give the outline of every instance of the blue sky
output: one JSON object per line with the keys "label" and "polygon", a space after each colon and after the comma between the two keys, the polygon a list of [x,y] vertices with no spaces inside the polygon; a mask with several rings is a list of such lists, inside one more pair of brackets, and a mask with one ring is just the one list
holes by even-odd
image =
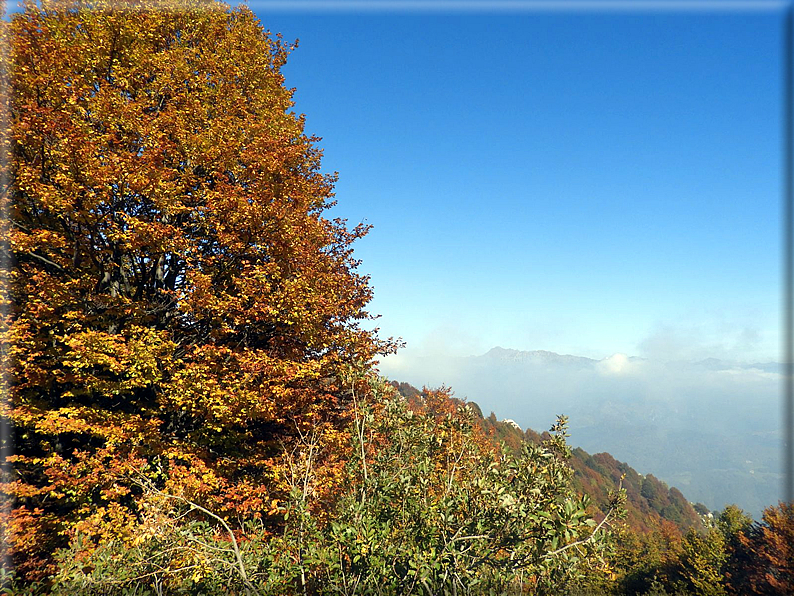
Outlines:
{"label": "blue sky", "polygon": [[480,12],[278,11],[250,3],[266,28],[301,42],[284,69],[288,87],[295,87],[296,111],[306,114],[307,132],[323,137],[324,171],[339,171],[335,215],[375,226],[355,250],[376,291],[372,307],[384,336],[401,336],[408,344],[402,354],[478,354],[496,345],[525,350],[541,349],[601,358],[617,352],[664,359],[717,357],[749,361],[779,359],[781,278],[781,18],[779,12]]}

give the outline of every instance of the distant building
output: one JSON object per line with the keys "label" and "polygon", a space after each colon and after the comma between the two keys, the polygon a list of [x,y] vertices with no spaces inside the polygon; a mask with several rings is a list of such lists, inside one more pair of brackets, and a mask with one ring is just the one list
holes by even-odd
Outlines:
{"label": "distant building", "polygon": [[506,423],[512,426],[518,430],[523,432],[521,428],[514,420],[510,419],[505,419],[500,422],[505,423]]}

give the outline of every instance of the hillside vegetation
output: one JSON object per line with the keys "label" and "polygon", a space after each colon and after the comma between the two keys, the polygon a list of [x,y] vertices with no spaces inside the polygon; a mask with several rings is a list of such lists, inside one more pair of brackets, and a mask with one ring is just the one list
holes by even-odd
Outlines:
{"label": "hillside vegetation", "polygon": [[[588,495],[592,501],[590,512],[597,517],[603,516],[609,510],[612,495],[621,488],[626,492],[625,521],[633,529],[640,532],[646,532],[659,527],[663,520],[674,524],[682,533],[692,528],[703,530],[705,521],[677,488],[670,487],[650,474],[644,477],[627,464],[616,460],[608,453],[589,454],[580,448],[573,448],[569,463],[574,472],[572,483],[578,493]],[[524,443],[540,444],[549,437],[547,432],[540,434],[531,429],[522,430],[514,422],[498,421],[493,413],[485,418],[476,403],[457,400],[459,404],[467,404],[473,411],[479,424],[496,443],[503,444],[511,453],[519,453]],[[391,384],[407,399],[418,399],[424,393],[407,383],[395,381]]]}
{"label": "hillside vegetation", "polygon": [[[596,520],[602,520],[607,513],[614,512],[616,490],[620,493],[620,523],[613,522],[608,541],[607,573],[583,575],[573,586],[574,593],[651,595],[788,594],[794,587],[794,507],[783,503],[765,510],[762,520],[757,522],[736,506],[730,506],[719,512],[710,512],[700,503],[690,504],[680,491],[649,474],[644,477],[627,464],[616,460],[608,453],[590,454],[577,447],[570,451],[568,463],[572,472],[571,485],[576,492],[589,498],[588,513]],[[549,432],[538,433],[531,429],[522,430],[512,421],[498,421],[493,413],[485,418],[476,403],[454,398],[447,390],[448,400],[460,408],[465,406],[473,412],[475,421],[493,443],[514,456],[527,444],[538,445],[549,439]],[[433,391],[419,390],[408,383],[393,381],[392,386],[411,403],[421,403]]]}

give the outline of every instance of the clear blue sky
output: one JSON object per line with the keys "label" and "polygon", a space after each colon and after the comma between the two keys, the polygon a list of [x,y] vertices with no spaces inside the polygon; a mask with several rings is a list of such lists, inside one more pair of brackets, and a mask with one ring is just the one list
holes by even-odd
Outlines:
{"label": "clear blue sky", "polygon": [[323,137],[324,171],[339,171],[335,216],[374,224],[371,234],[357,244],[356,253],[376,290],[372,307],[383,335],[404,337],[408,353],[479,354],[496,345],[525,350],[543,349],[600,358],[616,352],[666,358],[728,357],[746,361],[779,359],[781,278],[781,18],[779,12],[481,12],[275,11],[250,3],[266,28],[301,42],[284,69],[288,87],[296,87],[296,111],[307,114],[307,132]]}

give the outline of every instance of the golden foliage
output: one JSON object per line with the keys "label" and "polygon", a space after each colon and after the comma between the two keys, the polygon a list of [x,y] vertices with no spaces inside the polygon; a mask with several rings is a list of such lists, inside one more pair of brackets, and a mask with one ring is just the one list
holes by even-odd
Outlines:
{"label": "golden foliage", "polygon": [[20,573],[29,577],[45,576],[50,553],[79,527],[121,527],[122,511],[135,512],[135,495],[127,477],[141,469],[164,487],[225,512],[244,512],[267,516],[279,494],[272,467],[281,442],[291,443],[307,424],[338,425],[350,395],[338,385],[340,370],[354,362],[367,366],[383,345],[359,326],[372,293],[366,276],[360,275],[350,245],[368,229],[323,217],[332,203],[335,176],[321,173],[317,139],[306,136],[281,72],[291,47],[265,31],[250,10],[202,0],[163,3],[145,0],[124,3],[42,2],[12,16],[8,29],[10,44],[10,185],[0,198],[11,216],[4,232],[13,260],[5,302],[11,306],[1,328],[5,362],[12,372],[10,417],[15,429],[14,477],[5,490],[15,501],[9,538]]}

